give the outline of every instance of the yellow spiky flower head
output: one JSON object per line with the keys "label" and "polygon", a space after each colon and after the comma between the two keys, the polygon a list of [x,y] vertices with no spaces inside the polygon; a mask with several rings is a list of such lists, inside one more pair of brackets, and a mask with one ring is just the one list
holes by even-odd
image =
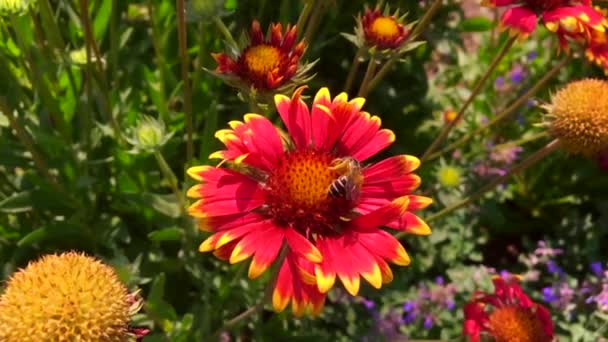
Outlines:
{"label": "yellow spiky flower head", "polygon": [[608,81],[593,79],[584,79],[569,83],[552,97],[550,104],[544,106],[548,116],[547,124],[550,133],[560,141],[561,145],[565,150],[574,154],[580,154],[590,157],[595,157],[602,151],[608,149]]}
{"label": "yellow spiky flower head", "polygon": [[47,255],[35,262],[30,263],[26,268],[18,271],[11,276],[3,293],[0,297],[0,341],[9,342],[36,341],[128,341],[132,337],[128,326],[133,299],[129,295],[127,288],[120,282],[112,268],[91,257],[75,252],[70,252],[57,255]]}

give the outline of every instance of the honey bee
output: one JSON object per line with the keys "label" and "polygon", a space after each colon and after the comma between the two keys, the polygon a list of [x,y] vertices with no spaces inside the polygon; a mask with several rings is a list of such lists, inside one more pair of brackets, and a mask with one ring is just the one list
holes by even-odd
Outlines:
{"label": "honey bee", "polygon": [[351,157],[345,157],[343,158],[338,158],[333,160],[330,165],[330,170],[335,171],[339,174],[339,177],[332,182],[328,188],[328,193],[331,197],[344,199],[348,201],[352,201],[358,198],[363,178],[362,169],[360,163],[355,159]]}

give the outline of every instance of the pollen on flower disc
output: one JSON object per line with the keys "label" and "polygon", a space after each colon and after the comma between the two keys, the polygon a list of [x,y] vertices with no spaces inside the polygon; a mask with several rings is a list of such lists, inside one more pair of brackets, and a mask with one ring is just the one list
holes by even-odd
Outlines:
{"label": "pollen on flower disc", "polygon": [[59,255],[47,255],[11,276],[4,291],[0,297],[0,341],[7,342],[40,341],[88,341],[92,342],[103,341],[126,341],[128,337],[129,306],[127,289],[118,279],[113,269],[97,260],[79,253],[70,252]]}
{"label": "pollen on flower disc", "polygon": [[531,342],[550,341],[545,333],[541,322],[531,310],[513,306],[505,306],[495,310],[489,317],[489,327],[491,335],[498,342],[511,342],[515,341],[522,342]]}
{"label": "pollen on flower disc", "polygon": [[553,96],[551,104],[546,106],[550,120],[549,125],[550,133],[560,141],[564,149],[575,154],[581,154],[592,157],[608,148],[608,82],[594,79],[585,79],[570,83]]}

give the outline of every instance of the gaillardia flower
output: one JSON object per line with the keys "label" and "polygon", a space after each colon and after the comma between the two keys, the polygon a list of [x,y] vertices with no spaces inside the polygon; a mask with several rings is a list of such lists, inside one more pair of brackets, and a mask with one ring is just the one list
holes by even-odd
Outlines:
{"label": "gaillardia flower", "polygon": [[296,44],[297,34],[297,27],[288,25],[284,34],[280,23],[270,25],[268,37],[265,38],[258,21],[253,21],[249,37],[249,41],[241,46],[227,46],[226,53],[217,53],[211,54],[218,64],[214,74],[219,76],[228,84],[235,87],[248,94],[253,91],[259,93],[273,93],[291,92],[299,84],[306,83],[311,77],[306,74],[312,67],[313,63],[303,65],[299,62],[307,45],[302,41]]}
{"label": "gaillardia flower", "polygon": [[604,80],[590,79],[586,79],[578,81],[571,82],[553,96],[550,104],[543,106],[547,113],[547,125],[550,133],[560,141],[561,145],[565,150],[574,154],[582,154],[589,157],[596,158],[599,153],[608,149],[608,82]]}
{"label": "gaillardia flower", "polygon": [[495,289],[493,294],[478,292],[474,294],[473,300],[464,306],[464,319],[463,334],[473,342],[478,342],[482,333],[493,337],[496,342],[547,342],[553,339],[553,326],[549,311],[543,306],[532,301],[523,291],[519,285],[516,277],[511,277],[507,280],[497,276],[493,281]]}
{"label": "gaillardia flower", "polygon": [[273,307],[280,312],[291,302],[294,313],[299,315],[310,309],[317,314],[322,307],[326,294],[338,278],[350,294],[355,295],[359,292],[361,276],[377,289],[394,278],[387,262],[408,266],[410,258],[398,240],[380,227],[386,227],[414,234],[430,235],[430,227],[412,212],[430,205],[431,199],[410,194],[420,185],[420,178],[412,172],[420,165],[417,158],[405,155],[395,156],[372,164],[367,160],[394,142],[394,135],[390,130],[382,129],[380,119],[361,110],[365,99],[356,98],[349,101],[345,92],[332,99],[327,88],[322,88],[316,95],[310,110],[301,98],[302,86],[289,98],[283,95],[275,95],[275,104],[289,135],[283,134],[266,118],[257,114],[246,114],[243,121],[230,121],[230,128],[217,131],[216,136],[226,147],[209,157],[224,160],[229,167],[198,166],[189,169],[188,174],[201,183],[188,190],[189,197],[199,198],[189,209],[190,214],[198,218],[201,229],[214,233],[199,246],[200,252],[215,251],[215,255],[234,263],[250,258],[249,277],[256,278],[274,262],[284,245],[287,251],[279,272],[273,295]]}
{"label": "gaillardia flower", "polygon": [[400,16],[398,8],[393,14],[390,14],[390,9],[387,4],[383,10],[378,4],[373,10],[367,7],[365,9],[363,15],[359,15],[356,20],[355,35],[343,33],[343,36],[355,44],[359,49],[366,48],[368,53],[376,58],[381,57],[389,57],[393,54],[400,54],[416,47],[420,44],[419,42],[406,44],[413,23],[405,24],[405,18],[407,14]]}
{"label": "gaillardia flower", "polygon": [[558,35],[561,47],[567,50],[567,38],[572,38],[578,40],[587,40],[591,35],[593,31],[604,32],[608,23],[602,14],[592,7],[591,0],[482,0],[483,4],[491,6],[511,6],[503,14],[501,20],[501,26],[510,29],[513,34],[518,34],[525,38],[535,30],[538,20],[541,18],[547,28]]}
{"label": "gaillardia flower", "polygon": [[12,275],[0,300],[0,340],[6,342],[39,341],[132,341],[146,333],[145,329],[130,329],[129,324],[130,317],[141,307],[141,301],[129,293],[124,285],[119,281],[113,269],[92,258],[78,253],[70,252],[59,255],[47,255]]}

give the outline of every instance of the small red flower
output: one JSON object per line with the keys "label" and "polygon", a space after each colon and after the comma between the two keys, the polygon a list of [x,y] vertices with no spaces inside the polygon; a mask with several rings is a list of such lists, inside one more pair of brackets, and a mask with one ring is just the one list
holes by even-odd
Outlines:
{"label": "small red flower", "polygon": [[497,276],[493,281],[495,289],[494,294],[489,294],[478,292],[474,294],[473,300],[464,306],[464,316],[463,335],[467,336],[471,342],[479,342],[482,331],[486,333],[498,342],[510,342],[514,341],[527,342],[547,342],[552,340],[554,333],[549,311],[543,306],[532,301],[523,291],[519,285],[516,277],[510,277],[506,279]]}
{"label": "small red flower", "polygon": [[380,227],[385,227],[420,235],[430,234],[430,227],[412,212],[429,206],[431,199],[410,194],[420,185],[420,178],[412,173],[419,165],[419,159],[407,155],[391,157],[376,163],[362,164],[394,141],[394,134],[389,130],[380,128],[380,119],[361,110],[365,99],[356,98],[349,101],[345,92],[332,99],[327,88],[321,89],[316,95],[310,109],[301,98],[302,87],[290,98],[283,95],[275,95],[275,105],[290,135],[284,135],[264,116],[248,113],[242,121],[230,121],[230,128],[218,131],[215,136],[225,145],[225,149],[214,153],[209,157],[223,160],[228,167],[196,166],[187,172],[200,183],[189,190],[187,195],[199,199],[189,209],[190,214],[198,218],[201,229],[214,233],[198,247],[201,252],[213,251],[216,256],[234,263],[250,258],[249,277],[256,278],[269,268],[285,245],[288,250],[279,272],[273,295],[273,307],[280,312],[291,302],[293,311],[297,316],[307,311],[320,312],[327,293],[338,278],[351,295],[358,294],[361,276],[377,289],[394,278],[387,262],[408,266],[410,258],[398,240]]}
{"label": "small red flower", "polygon": [[594,31],[604,32],[608,24],[603,15],[592,7],[591,0],[484,0],[483,4],[491,6],[510,6],[504,13],[501,19],[501,26],[510,29],[513,34],[517,34],[525,38],[535,30],[538,20],[541,19],[549,30],[557,34],[562,48],[568,50],[568,38],[578,40],[585,41],[589,39]]}
{"label": "small red flower", "polygon": [[368,46],[374,46],[380,49],[395,49],[399,48],[408,36],[409,32],[395,15],[383,15],[379,6],[372,10],[366,8],[363,16],[361,19],[365,39]]}
{"label": "small red flower", "polygon": [[218,64],[216,69],[217,73],[229,76],[226,80],[231,85],[247,87],[252,87],[260,91],[266,91],[275,89],[284,85],[295,77],[302,77],[303,67],[299,65],[300,59],[304,52],[306,46],[304,42],[296,43],[297,33],[297,27],[288,25],[284,33],[280,23],[270,25],[270,34],[265,39],[258,21],[253,21],[249,35],[249,44],[242,48],[230,46],[227,53],[217,53],[211,54]]}

